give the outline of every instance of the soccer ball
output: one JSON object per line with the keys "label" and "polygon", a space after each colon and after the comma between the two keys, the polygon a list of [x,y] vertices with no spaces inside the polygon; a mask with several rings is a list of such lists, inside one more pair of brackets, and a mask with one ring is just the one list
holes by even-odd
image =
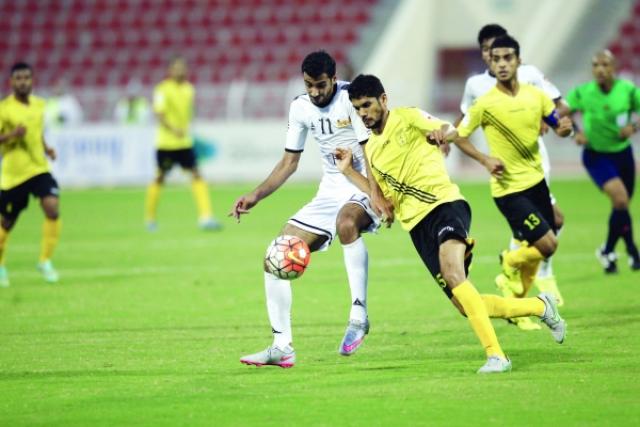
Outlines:
{"label": "soccer ball", "polygon": [[273,240],[269,246],[265,258],[265,264],[268,271],[279,279],[290,280],[300,277],[304,272],[310,260],[310,250],[307,244],[301,239],[295,236],[289,235],[282,235]]}

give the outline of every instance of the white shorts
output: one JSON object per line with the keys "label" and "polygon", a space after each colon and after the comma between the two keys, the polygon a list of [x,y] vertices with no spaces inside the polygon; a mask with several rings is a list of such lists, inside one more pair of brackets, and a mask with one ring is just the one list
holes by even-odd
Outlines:
{"label": "white shorts", "polygon": [[314,234],[324,236],[328,238],[319,250],[322,251],[327,249],[336,236],[336,223],[338,214],[344,205],[351,203],[355,204],[363,208],[372,221],[368,228],[362,231],[371,232],[376,232],[381,224],[380,219],[372,209],[368,195],[360,190],[344,178],[331,177],[323,179],[315,197],[288,220],[289,224]]}

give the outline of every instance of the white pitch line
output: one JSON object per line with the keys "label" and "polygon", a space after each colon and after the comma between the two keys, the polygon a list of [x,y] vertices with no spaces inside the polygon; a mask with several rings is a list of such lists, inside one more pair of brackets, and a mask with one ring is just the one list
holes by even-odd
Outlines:
{"label": "white pitch line", "polygon": [[[219,273],[225,271],[226,265],[207,263],[209,264],[189,265],[180,264],[172,265],[155,265],[140,267],[122,267],[118,268],[100,267],[69,268],[56,263],[62,278],[93,278],[138,276],[154,274],[191,273]],[[372,267],[422,266],[421,261],[417,258],[400,258],[371,259],[370,263]],[[575,262],[595,259],[591,253],[562,253],[553,258],[559,262]],[[498,256],[483,255],[474,257],[473,264],[494,265],[498,268]],[[10,270],[11,277],[39,277],[40,273],[35,270]],[[322,268],[342,268],[342,261],[332,261],[323,263]],[[259,275],[260,271],[259,258],[255,258],[255,273]]]}

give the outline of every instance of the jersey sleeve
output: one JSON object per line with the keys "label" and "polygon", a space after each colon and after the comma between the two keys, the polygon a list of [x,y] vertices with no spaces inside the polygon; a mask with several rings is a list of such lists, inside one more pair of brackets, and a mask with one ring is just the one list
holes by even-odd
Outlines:
{"label": "jersey sleeve", "polygon": [[461,101],[460,106],[460,110],[462,114],[466,114],[473,103],[474,99],[471,88],[471,79],[467,79],[465,84],[464,91]]}
{"label": "jersey sleeve", "polygon": [[540,89],[550,98],[555,101],[557,99],[562,97],[562,95],[558,88],[550,81],[549,81],[539,69],[533,66],[529,65],[532,75],[532,84]]}
{"label": "jersey sleeve", "polygon": [[157,85],[153,93],[153,109],[156,113],[160,114],[164,114],[166,111],[166,104],[167,106],[166,96],[162,87]]}
{"label": "jersey sleeve", "polygon": [[369,139],[370,135],[370,130],[366,128],[364,124],[353,106],[349,101],[350,108],[349,111],[350,119],[352,127],[356,135],[357,142],[360,144],[364,144]]}
{"label": "jersey sleeve", "polygon": [[301,111],[297,107],[295,100],[291,104],[289,114],[288,127],[285,146],[285,150],[291,152],[303,152],[308,130],[308,129],[300,116]]}
{"label": "jersey sleeve", "polygon": [[539,95],[541,99],[542,107],[542,117],[546,117],[553,113],[555,109],[555,104],[552,100],[545,92],[539,91]]}
{"label": "jersey sleeve", "polygon": [[422,110],[418,108],[412,108],[407,110],[407,115],[412,125],[423,133],[426,134],[434,130],[440,129],[444,124],[452,125],[448,122],[442,120],[433,116],[427,112]]}
{"label": "jersey sleeve", "polygon": [[481,124],[482,117],[484,109],[480,103],[476,101],[469,109],[460,123],[457,128],[458,133],[460,137],[469,137]]}
{"label": "jersey sleeve", "polygon": [[632,110],[636,112],[638,114],[640,114],[640,88],[636,86],[633,86],[631,96],[632,105],[631,106]]}
{"label": "jersey sleeve", "polygon": [[580,95],[579,88],[577,87],[571,90],[568,94],[566,100],[569,106],[570,111],[574,112],[575,111],[579,111],[583,110],[582,100]]}

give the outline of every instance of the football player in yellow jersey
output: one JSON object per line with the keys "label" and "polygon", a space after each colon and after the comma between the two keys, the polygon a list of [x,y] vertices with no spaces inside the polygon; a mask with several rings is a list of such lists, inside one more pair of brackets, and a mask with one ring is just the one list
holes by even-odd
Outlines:
{"label": "football player in yellow jersey", "polygon": [[216,230],[221,228],[221,224],[215,220],[213,216],[207,184],[202,178],[197,167],[192,138],[189,133],[189,129],[193,114],[193,108],[195,91],[193,86],[187,79],[187,66],[183,58],[177,56],[171,60],[169,67],[169,77],[157,85],[154,91],[153,108],[158,121],[156,140],[157,151],[156,155],[158,170],[157,175],[153,183],[148,187],[145,205],[145,218],[147,229],[154,232],[157,228],[156,215],[161,186],[164,182],[166,174],[177,164],[183,169],[189,171],[192,176],[192,189],[197,206],[199,226],[205,230]]}
{"label": "football player in yellow jersey", "polygon": [[468,319],[486,352],[487,362],[479,369],[478,373],[499,373],[511,370],[511,361],[504,355],[489,317],[505,318],[534,315],[539,316],[549,327],[555,340],[559,343],[564,341],[565,323],[558,313],[555,299],[544,292],[537,298],[507,298],[495,295],[480,295],[467,277],[474,241],[468,235],[471,219],[470,207],[461,194],[457,185],[451,181],[444,164],[444,158],[438,147],[449,133],[456,134],[453,126],[416,108],[387,109],[387,96],[379,79],[370,75],[360,75],[349,85],[349,96],[357,112],[372,133],[365,147],[369,173],[367,178],[354,170],[350,149],[338,148],[335,154],[340,169],[352,182],[371,194],[372,206],[391,224],[395,217],[410,234],[416,250],[429,271],[456,308]]}
{"label": "football player in yellow jersey", "polygon": [[[491,193],[498,208],[510,225],[514,238],[524,243],[520,248],[502,251],[501,260],[503,272],[510,281],[521,281],[523,290],[515,295],[522,297],[526,295],[532,284],[541,261],[553,255],[558,245],[553,211],[539,153],[538,139],[541,118],[561,137],[568,137],[572,130],[572,121],[567,117],[559,118],[552,101],[539,88],[518,82],[517,71],[520,62],[518,42],[510,36],[506,35],[495,39],[491,47],[491,68],[497,80],[497,85],[484,95],[476,99],[458,128],[458,137],[455,142],[464,153],[481,163],[491,174]],[[467,139],[479,125],[483,127],[490,151],[490,155],[481,154]]]}
{"label": "football player in yellow jersey", "polygon": [[0,236],[0,286],[9,287],[9,277],[4,263],[6,246],[9,234],[22,210],[26,208],[31,194],[40,199],[40,204],[45,215],[40,255],[38,267],[47,282],[54,283],[58,281],[58,274],[54,268],[51,259],[59,238],[61,223],[59,216],[59,193],[58,184],[52,176],[46,156],[54,160],[56,155],[54,149],[48,146],[44,139],[44,117],[45,101],[31,94],[33,72],[31,66],[25,63],[17,63],[11,68],[10,82],[13,93],[0,102],[0,151],[2,155],[0,182],[0,213],[1,217]]}

